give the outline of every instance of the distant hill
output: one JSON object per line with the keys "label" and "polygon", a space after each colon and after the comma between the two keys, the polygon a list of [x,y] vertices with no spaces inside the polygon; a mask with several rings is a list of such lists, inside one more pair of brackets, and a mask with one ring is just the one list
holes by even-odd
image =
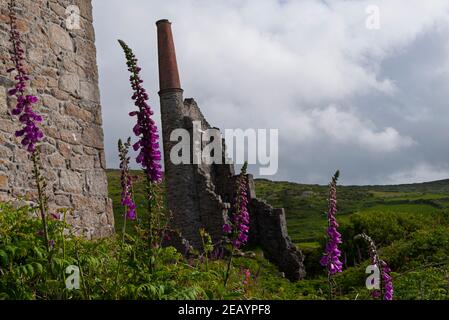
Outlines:
{"label": "distant hill", "polygon": [[[382,211],[389,210],[396,211],[400,210],[411,212],[417,209],[430,211],[449,207],[449,179],[437,181],[411,184],[391,185],[345,186],[338,186],[337,190],[338,206],[338,214],[342,220],[354,213],[377,210]],[[265,199],[275,206],[284,207],[286,211],[289,233],[293,241],[301,246],[313,245],[322,237],[327,223],[325,213],[327,206],[328,186],[303,184],[288,182],[277,182],[264,179],[256,179],[257,196]]]}

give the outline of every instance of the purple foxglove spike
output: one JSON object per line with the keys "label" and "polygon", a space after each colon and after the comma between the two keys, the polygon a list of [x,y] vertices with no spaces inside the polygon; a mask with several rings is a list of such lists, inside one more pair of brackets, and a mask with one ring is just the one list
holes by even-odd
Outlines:
{"label": "purple foxglove spike", "polygon": [[327,267],[328,273],[332,275],[342,272],[343,266],[342,262],[340,260],[341,252],[338,248],[338,244],[342,244],[341,235],[337,230],[338,224],[336,220],[335,215],[337,211],[336,204],[336,185],[339,173],[338,170],[332,180],[330,184],[329,199],[328,222],[329,226],[326,232],[328,236],[329,240],[325,248],[325,252],[323,257],[320,261],[320,265]]}
{"label": "purple foxglove spike", "polygon": [[128,152],[130,145],[129,140],[124,145],[120,139],[118,145],[119,149],[121,174],[121,184],[122,190],[121,197],[121,204],[126,207],[125,218],[129,220],[135,220],[137,215],[136,214],[136,206],[132,198],[132,188],[133,180],[129,173],[129,161]]}
{"label": "purple foxglove spike", "polygon": [[22,47],[21,47],[20,34],[17,28],[15,13],[13,7],[10,7],[10,39],[13,49],[10,50],[11,56],[11,60],[14,64],[14,67],[7,70],[9,72],[17,71],[17,74],[13,77],[16,81],[14,88],[8,90],[8,95],[17,97],[17,103],[15,107],[11,112],[12,115],[19,116],[19,121],[25,126],[20,130],[16,131],[15,135],[19,137],[25,135],[24,139],[22,139],[21,144],[26,147],[29,152],[35,152],[35,144],[43,138],[43,133],[36,127],[36,123],[42,121],[42,117],[34,112],[31,106],[39,101],[35,95],[24,95],[27,85],[26,81],[29,81],[29,77],[23,67],[24,51]]}
{"label": "purple foxglove spike", "polygon": [[157,133],[158,129],[151,116],[153,112],[150,107],[145,101],[148,99],[148,95],[145,90],[141,85],[142,81],[139,76],[141,68],[136,65],[137,61],[131,49],[122,41],[119,42],[125,53],[128,69],[131,73],[130,80],[131,86],[134,91],[132,98],[139,110],[129,114],[132,115],[137,115],[137,123],[133,129],[134,134],[139,137],[139,142],[132,146],[136,152],[140,147],[140,152],[136,159],[137,163],[141,164],[145,172],[147,177],[151,182],[156,183],[160,182],[162,177],[161,166],[160,164],[161,158],[157,141],[159,137]]}

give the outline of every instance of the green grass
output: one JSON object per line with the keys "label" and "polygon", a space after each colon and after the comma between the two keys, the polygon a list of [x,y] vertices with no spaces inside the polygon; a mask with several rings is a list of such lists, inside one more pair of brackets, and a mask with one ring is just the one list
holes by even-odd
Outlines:
{"label": "green grass", "polygon": [[[115,222],[115,229],[120,234],[123,227],[124,218],[123,220],[124,213],[124,209],[120,202],[121,200],[121,194],[120,171],[115,169],[108,169],[106,172],[108,180],[108,186],[109,196],[113,202],[113,207]],[[147,210],[146,206],[147,206],[145,191],[145,176],[141,170],[133,170],[129,173],[136,179],[133,186],[134,200],[137,206],[137,214],[140,215],[140,218],[145,219]],[[135,222],[132,221],[128,221],[130,233],[133,233]],[[158,187],[162,190],[164,186]]]}
{"label": "green grass", "polygon": [[[411,184],[388,186],[338,186],[338,218],[340,222],[347,222],[353,213],[374,213],[378,212],[395,213],[401,213],[405,215],[430,214],[449,207],[449,180],[440,181],[418,184]],[[322,240],[327,224],[326,215],[328,186],[299,184],[288,182],[276,182],[263,179],[256,179],[256,186],[257,195],[268,200],[273,206],[285,208],[289,234],[293,241],[300,247],[305,246],[309,243],[318,242]]]}
{"label": "green grass", "polygon": [[[228,287],[222,286],[227,261],[215,260],[206,264],[197,257],[183,257],[173,248],[148,249],[148,241],[137,234],[129,234],[122,246],[120,234],[113,237],[90,241],[72,236],[68,238],[62,237],[67,227],[61,221],[49,220],[49,236],[55,240],[51,253],[52,267],[47,264],[45,240],[38,234],[42,227],[40,219],[31,217],[29,208],[16,208],[6,203],[0,203],[0,269],[4,271],[0,281],[0,299],[244,299],[327,299],[327,277],[325,269],[319,264],[324,245],[325,213],[327,205],[327,187],[323,186],[256,180],[258,195],[267,199],[275,205],[286,207],[289,232],[305,255],[306,279],[293,283],[285,279],[275,266],[265,259],[260,248],[245,248],[247,255],[235,257]],[[370,262],[366,246],[353,236],[362,232],[368,233],[376,242],[380,257],[391,265],[396,299],[449,299],[448,275],[449,271],[449,204],[445,185],[441,182],[417,185],[391,186],[338,187],[338,219],[343,240],[340,246],[344,259],[344,272],[335,276],[336,299],[371,299],[365,285],[366,276],[365,269]],[[118,234],[121,228],[123,211],[120,205],[120,178],[118,170],[108,170],[110,196],[113,199]],[[70,291],[65,288],[65,267],[72,264],[79,265],[83,275],[82,290]],[[140,214],[145,212],[144,180],[140,171],[133,171],[139,178],[135,185],[135,198]],[[253,276],[248,287],[243,284],[244,273],[248,268]],[[131,223],[126,230],[130,233],[133,229]]]}
{"label": "green grass", "polygon": [[[425,214],[430,214],[449,207],[449,179],[427,183],[386,186],[338,186],[338,218],[340,222],[346,222],[353,213],[374,213],[378,212],[395,213],[402,213],[406,215]],[[327,186],[301,184],[289,182],[277,182],[264,179],[255,179],[257,196],[266,199],[272,206],[285,208],[289,234],[293,242],[300,247],[307,246],[311,243],[320,243],[327,225],[326,215],[328,190]],[[117,231],[120,232],[123,222],[123,208],[120,204],[120,172],[110,168],[107,172],[109,184],[109,194],[113,201],[113,205]],[[131,171],[138,179],[134,187],[135,200],[140,214],[144,214],[146,210],[145,206],[144,177],[141,171]]]}
{"label": "green grass", "polygon": [[[430,214],[444,208],[449,208],[449,180],[438,181],[419,184],[411,184],[387,186],[338,186],[338,214],[340,222],[348,221],[350,216],[355,213],[368,213],[379,212],[411,214]],[[311,243],[320,243],[327,225],[326,213],[327,207],[328,186],[300,184],[289,182],[277,182],[264,179],[255,179],[257,196],[266,199],[272,206],[285,208],[289,234],[293,242],[300,247],[307,246]],[[110,168],[107,172],[109,184],[109,196],[112,198],[117,231],[120,232],[123,224],[123,208],[120,203],[120,172]],[[134,188],[135,200],[140,214],[145,214],[145,198],[144,177],[141,171],[135,170],[130,173],[138,178]]]}
{"label": "green grass", "polygon": [[376,205],[365,209],[358,212],[364,213],[377,212],[396,213],[409,214],[413,215],[416,214],[425,215],[429,215],[437,212],[440,210],[436,207],[431,205],[425,204],[383,204],[379,205]]}
{"label": "green grass", "polygon": [[[447,274],[449,270],[449,252],[444,248],[449,239],[449,180],[428,183],[388,186],[337,186],[338,208],[337,216],[344,242],[341,247],[348,261],[344,272],[336,277],[339,290],[338,299],[369,299],[369,293],[364,287],[366,275],[365,268],[368,263],[365,248],[361,257],[357,252],[359,245],[354,239],[355,234],[365,232],[375,239],[381,256],[392,265],[395,287],[395,298],[400,299],[448,299]],[[306,256],[305,263],[308,274],[307,279],[296,283],[291,283],[282,278],[276,268],[264,260],[258,248],[253,248],[257,253],[258,263],[246,258],[240,258],[237,263],[243,268],[248,267],[255,273],[262,264],[262,275],[258,284],[253,290],[253,297],[273,299],[322,299],[326,297],[326,280],[325,271],[319,264],[319,260],[322,255],[325,236],[328,187],[324,186],[271,181],[264,179],[255,179],[257,196],[265,199],[274,206],[285,208],[289,235]],[[123,210],[120,205],[120,182],[118,170],[107,170],[110,196],[113,200],[118,233],[122,224]],[[141,172],[136,171],[132,173],[141,177],[135,186],[136,200],[140,212],[145,212],[145,203],[143,178]]]}

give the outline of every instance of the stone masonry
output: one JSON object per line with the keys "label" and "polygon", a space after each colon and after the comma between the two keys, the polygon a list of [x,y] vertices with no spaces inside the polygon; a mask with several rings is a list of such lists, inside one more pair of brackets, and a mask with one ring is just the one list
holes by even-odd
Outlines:
{"label": "stone masonry", "polygon": [[[31,77],[31,91],[40,98],[37,111],[45,117],[41,126],[46,136],[42,144],[42,163],[48,186],[47,192],[49,197],[51,211],[61,207],[74,209],[67,219],[76,232],[90,238],[102,237],[111,234],[114,228],[111,200],[107,196],[107,181],[105,171],[106,166],[104,153],[102,123],[94,38],[91,0],[17,0],[19,26],[26,55],[26,67]],[[20,145],[19,140],[14,137],[14,133],[19,127],[19,121],[8,113],[16,102],[6,96],[6,90],[13,85],[12,76],[5,71],[11,66],[9,51],[9,22],[7,0],[0,2],[0,67],[2,71],[0,77],[0,201],[21,198],[32,200],[37,195],[30,178],[31,162],[27,153]],[[71,5],[76,5],[80,10],[80,28],[68,29],[66,23],[67,19],[66,8]]]}
{"label": "stone masonry", "polygon": [[[200,228],[205,228],[211,236],[213,241],[217,243],[223,238],[222,226],[227,221],[232,201],[235,195],[235,183],[236,177],[233,165],[224,162],[226,156],[224,139],[222,142],[221,158],[223,164],[174,164],[170,160],[170,151],[179,141],[170,141],[170,136],[173,130],[181,128],[188,130],[192,138],[193,130],[199,130],[194,127],[194,121],[199,121],[201,125],[200,131],[212,128],[203,115],[193,98],[183,100],[183,92],[181,88],[171,27],[171,23],[167,20],[161,20],[156,23],[158,35],[160,98],[165,171],[168,207],[173,216],[172,228],[179,231],[190,244],[197,248],[201,248]],[[297,280],[303,278],[305,274],[303,263],[304,256],[294,245],[288,236],[284,209],[275,209],[264,201],[257,198],[252,176],[248,174],[249,182],[249,190],[248,194],[250,219],[251,219],[249,240],[252,244],[259,245],[263,250],[265,257],[278,266],[280,270],[291,280]],[[192,141],[190,146],[192,163],[194,146]]]}

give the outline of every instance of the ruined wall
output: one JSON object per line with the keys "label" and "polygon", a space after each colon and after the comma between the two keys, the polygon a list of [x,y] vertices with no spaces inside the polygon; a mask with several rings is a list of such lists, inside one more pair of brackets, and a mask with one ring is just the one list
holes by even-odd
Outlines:
{"label": "ruined wall", "polygon": [[[212,179],[216,175],[211,171],[212,167],[208,165],[179,164],[175,166],[170,160],[170,151],[177,142],[170,142],[170,135],[173,130],[180,128],[184,128],[192,134],[193,130],[193,121],[201,121],[202,131],[210,128],[193,99],[187,99],[183,101],[182,92],[166,92],[160,94],[161,102],[161,112],[164,147],[165,177],[167,188],[168,209],[174,214],[172,227],[182,231],[182,235],[195,247],[199,247],[201,243],[199,229],[203,227],[212,235],[214,241],[221,240],[222,228],[229,204],[223,201],[220,195],[215,192],[215,186]],[[229,172],[231,178],[234,172]],[[193,153],[191,153],[191,162],[192,160]]]}
{"label": "ruined wall", "polygon": [[[235,195],[236,177],[233,164],[225,164],[226,153],[224,140],[220,141],[222,147],[220,151],[221,164],[193,163],[194,150],[200,146],[194,145],[193,131],[203,131],[212,128],[203,115],[193,98],[183,100],[183,91],[180,84],[171,25],[168,20],[161,20],[156,23],[158,32],[160,98],[163,142],[164,146],[165,176],[167,191],[168,208],[173,215],[171,227],[179,231],[186,240],[197,249],[202,247],[199,228],[205,228],[210,235],[214,243],[218,243],[223,237],[222,227],[227,220],[230,212],[231,204]],[[302,253],[295,247],[288,236],[284,210],[272,208],[269,204],[256,198],[255,189],[252,176],[248,175],[249,181],[248,200],[249,198],[250,230],[249,238],[252,243],[261,247],[266,258],[273,262],[291,280],[298,280],[305,276]],[[171,150],[179,141],[171,141],[170,135],[175,129],[186,129],[190,134],[190,164],[174,164],[170,158]],[[194,121],[201,122],[200,128],[194,128]],[[172,244],[181,247],[180,240],[175,240]],[[203,148],[208,142],[201,141]]]}
{"label": "ruined wall", "polygon": [[285,216],[285,212],[283,208],[274,208],[265,201],[256,197],[256,191],[252,176],[249,174],[249,199],[250,227],[249,242],[256,245],[260,245],[263,249],[264,254],[267,259],[279,267],[288,279],[295,280],[304,278],[306,274],[305,269],[303,264],[304,256],[301,251],[297,249],[288,236],[287,225]]}
{"label": "ruined wall", "polygon": [[[112,202],[107,197],[107,181],[105,171],[106,166],[104,153],[101,111],[96,60],[95,36],[92,21],[92,9],[90,0],[19,0],[17,16],[26,58],[26,68],[31,76],[31,91],[40,98],[37,111],[45,117],[41,126],[46,136],[42,144],[42,162],[48,184],[48,192],[51,208],[64,207],[73,208],[75,212],[66,218],[74,226],[75,232],[83,234],[89,238],[105,236],[113,232]],[[0,201],[24,196],[32,199],[37,194],[29,178],[31,167],[27,152],[21,148],[19,140],[14,137],[14,133],[19,127],[19,121],[8,113],[16,101],[6,96],[6,89],[13,85],[12,78],[6,71],[11,65],[9,53],[9,22],[7,1],[1,1],[0,6],[0,105]],[[80,10],[80,29],[68,30],[66,24],[66,8],[70,5],[77,5]]]}
{"label": "ruined wall", "polygon": [[[179,230],[184,238],[188,239],[190,244],[197,248],[201,248],[200,228],[205,228],[211,236],[214,243],[218,243],[223,237],[222,227],[231,211],[231,204],[235,196],[237,175],[234,174],[234,168],[232,164],[224,164],[225,156],[224,147],[222,151],[222,164],[185,164],[175,165],[170,162],[168,154],[175,143],[168,140],[171,131],[178,128],[183,128],[189,131],[193,137],[193,121],[201,121],[201,131],[212,128],[202,114],[196,102],[191,98],[182,100],[182,92],[161,94],[161,108],[164,145],[168,207],[173,214],[173,228]],[[303,264],[304,256],[291,241],[288,234],[284,208],[274,208],[263,200],[257,198],[256,191],[252,175],[248,175],[248,208],[250,216],[250,226],[249,239],[250,243],[261,247],[265,257],[279,267],[288,279],[297,280],[306,276]],[[202,142],[203,147],[208,142]],[[189,148],[195,148],[192,143]]]}

